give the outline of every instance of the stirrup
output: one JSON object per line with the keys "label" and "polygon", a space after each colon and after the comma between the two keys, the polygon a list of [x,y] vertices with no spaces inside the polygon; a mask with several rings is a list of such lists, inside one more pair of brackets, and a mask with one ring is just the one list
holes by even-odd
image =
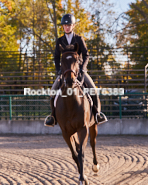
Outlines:
{"label": "stirrup", "polygon": [[[49,115],[45,118],[44,125],[45,126],[54,127],[55,123],[55,119],[54,116]],[[53,117],[54,123],[51,125],[47,125],[46,122],[49,117]]]}
{"label": "stirrup", "polygon": [[104,120],[100,122],[98,121],[97,117],[99,114],[99,113],[96,113],[96,116],[95,116],[97,124],[99,125],[100,124],[107,122],[108,120],[104,113],[100,112],[100,114],[101,115],[102,114],[104,118]]}

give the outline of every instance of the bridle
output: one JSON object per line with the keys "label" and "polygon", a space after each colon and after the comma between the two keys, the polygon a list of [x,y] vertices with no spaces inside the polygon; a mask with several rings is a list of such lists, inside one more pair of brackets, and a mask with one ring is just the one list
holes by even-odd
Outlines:
{"label": "bridle", "polygon": [[[62,55],[62,58],[65,54],[69,53],[67,54],[72,54],[76,55],[76,60],[77,58],[76,62],[80,63],[79,62],[78,58],[79,56],[77,52],[67,51],[68,52],[64,52]],[[68,69],[64,71],[63,74],[65,76],[67,72],[73,72],[76,77],[77,77],[78,74],[76,73],[77,72],[71,69]]]}
{"label": "bridle", "polygon": [[[78,82],[77,78],[78,74],[75,70],[69,69],[67,69],[63,72],[64,84],[66,87],[66,82],[65,75],[68,73],[66,72],[70,72],[74,73],[75,77],[76,77],[74,81],[74,85],[75,84],[73,88],[75,88],[77,85],[77,80]],[[79,56],[77,52],[69,51],[67,51],[63,53],[62,56],[62,57],[66,54],[70,54],[74,55],[72,54],[76,55],[76,63],[80,64],[78,63],[80,63],[79,58]]]}
{"label": "bridle", "polygon": [[75,71],[71,69],[68,69],[64,71],[64,77],[66,73],[69,72],[73,72],[76,77],[77,75]]}

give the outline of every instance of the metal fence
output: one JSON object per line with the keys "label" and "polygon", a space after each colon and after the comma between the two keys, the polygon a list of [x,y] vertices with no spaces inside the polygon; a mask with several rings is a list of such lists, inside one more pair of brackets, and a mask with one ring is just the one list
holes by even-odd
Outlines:
{"label": "metal fence", "polygon": [[[49,100],[51,98],[48,96],[34,96],[14,95],[2,95],[4,96],[0,96],[0,120],[42,120],[51,112]],[[101,104],[102,108],[102,112],[105,113],[108,118],[108,119],[113,118],[136,118],[138,119],[143,118],[147,118],[148,116],[148,93],[125,93],[124,95],[116,96],[108,96],[100,95]]]}
{"label": "metal fence", "polygon": [[[94,48],[89,48],[90,59],[88,65],[88,72],[95,83],[97,87],[108,88],[124,88],[126,92],[124,96],[106,96],[100,95],[102,106],[102,111],[106,114],[108,118],[147,118],[147,95],[141,92],[147,92],[147,81],[148,55],[148,47],[136,47],[114,48],[106,48],[104,47],[96,49],[94,45]],[[13,120],[34,120],[43,119],[50,113],[49,96],[24,96],[24,88],[38,89],[51,87],[56,77],[55,69],[52,52],[48,50],[36,51],[33,53],[26,52],[0,51],[0,119]]]}
{"label": "metal fence", "polygon": [[[103,47],[98,49],[94,48],[89,48],[90,59],[88,65],[88,72],[98,87],[122,87],[126,89],[137,89],[141,92],[145,91],[148,84],[147,81],[147,71],[145,71],[145,66],[148,62],[148,47],[143,47],[132,48],[128,47],[124,48],[107,48]],[[51,87],[53,83],[56,78],[55,68],[53,58],[53,54],[48,50],[43,50],[41,51],[35,51],[35,53],[25,53],[21,52],[6,51],[4,52],[0,51],[0,94],[23,94],[24,88],[29,87],[35,89],[43,87]]]}
{"label": "metal fence", "polygon": [[39,120],[45,118],[50,112],[49,97],[47,96],[33,96],[15,95],[10,95],[8,96],[0,96],[0,119],[11,120]]}

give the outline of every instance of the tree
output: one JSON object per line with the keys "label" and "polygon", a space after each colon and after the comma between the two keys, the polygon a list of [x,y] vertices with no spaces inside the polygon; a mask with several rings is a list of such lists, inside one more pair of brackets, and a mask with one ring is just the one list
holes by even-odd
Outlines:
{"label": "tree", "polygon": [[14,7],[14,6],[10,1],[2,0],[0,3],[0,39],[1,37],[0,42],[0,51],[8,51],[12,50],[12,47],[14,51],[17,51],[19,47],[19,43],[18,45],[17,40],[18,39],[16,33],[16,25],[14,24],[12,24],[10,16],[11,14],[11,12]]}
{"label": "tree", "polygon": [[[146,23],[147,25],[148,23],[148,12],[147,11],[142,8],[144,7],[140,7],[133,3],[130,4],[133,6],[137,11],[138,9],[138,11],[144,19]],[[142,0],[142,2],[146,9],[148,9],[148,3],[144,0]]]}
{"label": "tree", "polygon": [[148,60],[148,48],[147,50],[148,44],[148,25],[147,21],[148,13],[148,0],[144,0],[140,1],[139,0],[135,3],[131,3],[130,6],[130,10],[125,13],[123,17],[123,19],[127,21],[125,22],[124,20],[123,24],[124,27],[123,28],[116,36],[117,36],[117,42],[118,46],[130,46],[129,50],[131,62],[133,68],[140,68],[144,69],[144,66],[147,64]]}
{"label": "tree", "polygon": [[91,74],[95,75],[94,79],[96,83],[100,84],[100,82],[110,80],[110,76],[107,75],[106,68],[114,69],[113,68],[119,67],[118,63],[116,61],[113,56],[113,52],[111,44],[110,45],[108,41],[106,41],[106,37],[110,34],[109,33],[110,26],[114,18],[114,13],[112,9],[113,4],[110,4],[108,0],[104,1],[100,0],[94,0],[92,4],[89,4],[88,12],[89,10],[91,14],[92,29],[90,29],[90,39],[87,40],[87,44],[90,52],[90,62],[87,67],[91,70],[95,70],[96,68],[96,71],[91,73]]}
{"label": "tree", "polygon": [[[1,9],[0,18],[1,19],[0,26],[0,34],[2,39],[0,41],[0,50],[5,51],[11,50],[16,51],[20,51],[20,53],[10,55],[10,52],[5,54],[3,52],[1,56],[0,68],[1,67],[0,71],[5,71],[21,72],[17,74],[23,77],[24,73],[26,74],[25,80],[36,80],[40,81],[43,77],[42,73],[45,71],[51,72],[52,78],[54,69],[55,70],[53,58],[54,53],[55,45],[57,38],[63,34],[63,30],[61,24],[60,24],[62,16],[67,12],[76,14],[76,18],[79,21],[76,27],[76,32],[86,32],[86,28],[88,28],[87,14],[81,6],[78,0],[74,1],[70,0],[66,3],[70,4],[67,6],[62,6],[65,1],[59,0],[22,0],[24,1],[16,0],[2,0],[0,4],[0,11]],[[48,77],[44,78],[45,81],[50,79],[50,75],[46,74]],[[83,26],[81,23],[80,19],[84,19]],[[30,52],[34,52],[32,56],[30,56]],[[21,54],[25,51],[25,55]],[[19,81],[16,83],[24,83]],[[45,59],[42,57],[46,55]],[[13,84],[13,82],[10,83]]]}

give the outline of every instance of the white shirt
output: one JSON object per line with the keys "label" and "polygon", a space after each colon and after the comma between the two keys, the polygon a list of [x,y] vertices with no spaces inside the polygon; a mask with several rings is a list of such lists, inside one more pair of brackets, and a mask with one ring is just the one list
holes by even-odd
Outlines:
{"label": "white shirt", "polygon": [[73,32],[69,34],[65,34],[67,41],[70,46],[71,42],[71,41],[73,37]]}

